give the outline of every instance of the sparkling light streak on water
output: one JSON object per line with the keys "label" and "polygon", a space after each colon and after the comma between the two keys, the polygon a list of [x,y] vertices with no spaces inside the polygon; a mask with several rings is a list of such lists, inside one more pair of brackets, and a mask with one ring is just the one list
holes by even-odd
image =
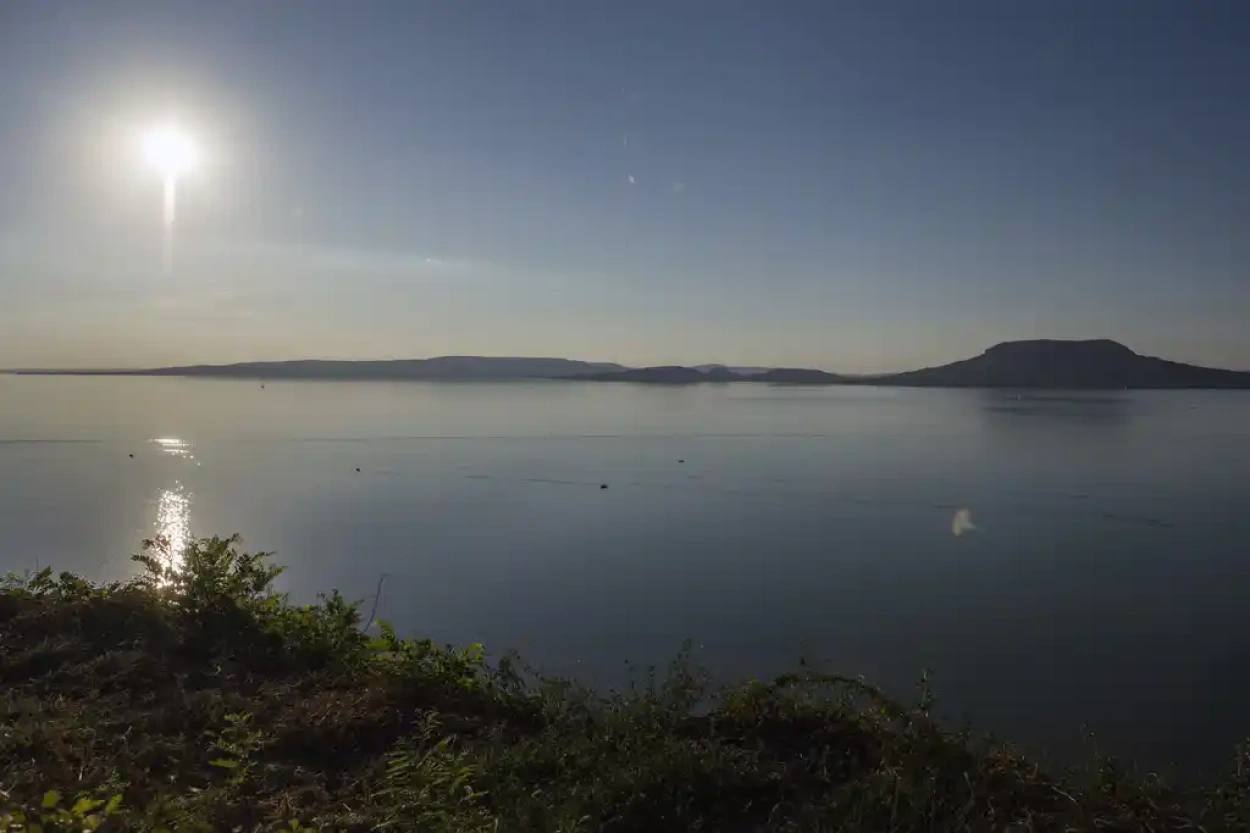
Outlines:
{"label": "sparkling light streak on water", "polygon": [[181,483],[175,483],[172,488],[163,490],[158,498],[156,523],[156,538],[168,546],[163,555],[169,560],[167,566],[176,568],[181,564],[187,546],[191,539],[190,526],[190,511],[191,497]]}
{"label": "sparkling light streak on water", "polygon": [[161,451],[171,456],[189,459],[194,459],[190,444],[182,440],[175,438],[156,438],[151,441],[159,446]]}
{"label": "sparkling light streak on water", "polygon": [[[182,564],[187,545],[191,542],[190,521],[191,495],[180,481],[174,481],[173,486],[162,490],[158,498],[155,525],[155,538],[160,544],[160,549],[168,567],[177,568]],[[151,440],[165,455],[190,461],[194,459],[190,443],[175,437],[159,437]]]}

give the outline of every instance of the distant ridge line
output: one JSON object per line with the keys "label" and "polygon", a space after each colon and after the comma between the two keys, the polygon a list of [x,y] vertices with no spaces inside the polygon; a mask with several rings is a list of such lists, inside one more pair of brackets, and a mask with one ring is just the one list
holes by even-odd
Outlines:
{"label": "distant ridge line", "polygon": [[1040,340],[1000,342],[974,357],[939,366],[898,373],[875,375],[840,375],[813,368],[780,367],[765,369],[754,367],[731,368],[722,365],[630,367],[610,362],[590,362],[559,358],[444,356],[432,358],[352,361],[314,359],[168,367],[133,370],[7,370],[14,375],[167,376],[269,380],[486,381],[558,379],[573,381],[676,385],[711,383],[762,383],[792,385],[848,385],[902,387],[955,387],[1045,389],[1250,389],[1250,372],[1191,365],[1137,354],[1128,347],[1108,339],[1076,340]]}

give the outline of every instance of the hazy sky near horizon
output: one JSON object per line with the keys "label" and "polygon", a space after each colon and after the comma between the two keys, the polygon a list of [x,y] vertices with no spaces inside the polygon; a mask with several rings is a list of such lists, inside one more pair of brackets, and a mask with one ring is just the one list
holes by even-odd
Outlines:
{"label": "hazy sky near horizon", "polygon": [[[649,363],[801,364],[851,372],[900,369],[962,357],[1014,337],[1115,337],[1141,352],[1250,370],[1250,3],[1136,0],[736,2],[706,0],[541,2],[176,2],[13,0],[0,5],[0,366],[143,365],[305,357],[386,358],[456,353],[563,356]],[[138,161],[138,132],[173,117],[201,141],[205,164],[181,183],[174,265],[162,271],[160,181]]]}

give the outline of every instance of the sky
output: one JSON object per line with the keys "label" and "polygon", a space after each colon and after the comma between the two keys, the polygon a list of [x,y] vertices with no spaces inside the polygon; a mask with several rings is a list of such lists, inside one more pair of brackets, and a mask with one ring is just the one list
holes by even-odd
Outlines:
{"label": "sky", "polygon": [[[451,354],[559,356],[633,364],[706,363],[813,366],[846,373],[899,370],[957,359],[1010,339],[1112,337],[1145,354],[1250,370],[1250,3],[1136,0],[882,0],[760,3],[729,0],[338,2],[306,0],[68,2],[8,0],[0,5],[0,367],[128,367],[291,358],[401,358]],[[137,149],[144,129],[171,119],[197,138],[203,163],[181,179],[171,264],[162,264],[161,178],[142,164]]]}

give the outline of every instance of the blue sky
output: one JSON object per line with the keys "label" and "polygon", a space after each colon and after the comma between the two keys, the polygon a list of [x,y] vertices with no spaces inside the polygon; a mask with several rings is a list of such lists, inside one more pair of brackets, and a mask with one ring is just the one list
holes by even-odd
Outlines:
{"label": "blue sky", "polygon": [[[294,2],[18,2],[0,6],[0,366],[129,365],[306,357],[383,358],[460,353],[565,356],[642,363],[802,364],[852,372],[899,369],[964,357],[1000,340],[1034,337],[1114,337],[1147,354],[1250,369],[1250,49],[1250,5],[1136,0],[774,2]],[[199,137],[206,160],[181,183],[174,265],[161,270],[160,181],[137,160],[137,133],[171,117]]]}

